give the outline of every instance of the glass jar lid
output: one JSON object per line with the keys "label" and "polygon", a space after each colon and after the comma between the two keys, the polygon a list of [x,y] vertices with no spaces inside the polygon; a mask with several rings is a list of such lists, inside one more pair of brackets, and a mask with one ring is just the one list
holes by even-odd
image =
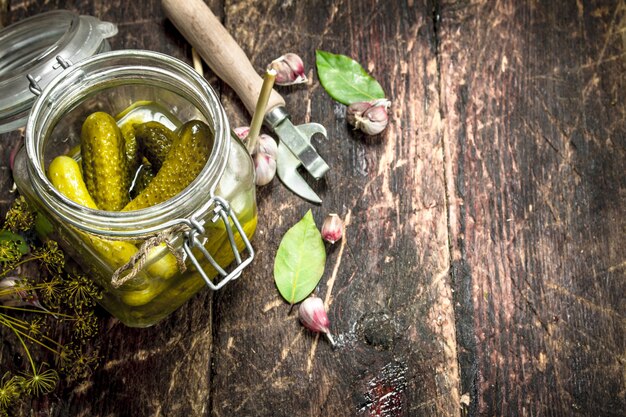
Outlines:
{"label": "glass jar lid", "polygon": [[111,23],[101,21],[91,16],[81,15],[65,10],[59,10],[44,13],[25,19],[0,30],[0,105],[0,134],[25,126],[30,109],[36,97],[47,84],[68,65],[99,53],[111,49],[106,39],[117,34],[117,27]]}

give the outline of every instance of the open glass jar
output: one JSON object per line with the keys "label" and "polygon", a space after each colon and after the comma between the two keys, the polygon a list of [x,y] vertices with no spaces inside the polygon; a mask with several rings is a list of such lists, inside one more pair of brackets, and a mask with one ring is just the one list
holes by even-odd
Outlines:
{"label": "open glass jar", "polygon": [[[100,304],[127,325],[135,327],[150,326],[171,313],[205,285],[215,289],[238,277],[255,255],[249,241],[255,231],[257,218],[253,164],[244,146],[232,133],[224,111],[214,91],[190,66],[172,57],[154,52],[130,50],[102,53],[69,65],[61,58],[58,63],[66,68],[43,88],[30,113],[25,134],[25,145],[16,158],[13,172],[17,188],[39,212],[37,232],[43,237],[57,240],[62,247],[104,291]],[[165,202],[135,211],[103,211],[88,208],[72,201],[53,186],[46,173],[52,159],[63,154],[80,160],[80,152],[75,151],[80,142],[81,125],[88,115],[101,110],[121,118],[130,112],[145,120],[155,120],[176,125],[191,120],[200,120],[208,125],[214,136],[213,148],[200,174],[181,192]]]}

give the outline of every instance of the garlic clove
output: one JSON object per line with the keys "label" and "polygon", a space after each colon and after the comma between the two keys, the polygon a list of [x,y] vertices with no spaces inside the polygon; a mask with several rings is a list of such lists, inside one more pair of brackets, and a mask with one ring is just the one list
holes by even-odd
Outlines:
{"label": "garlic clove", "polygon": [[16,307],[33,306],[45,311],[49,311],[41,305],[35,291],[29,291],[19,278],[12,277],[8,277],[0,280],[0,304],[9,307]]}
{"label": "garlic clove", "polygon": [[[255,168],[256,177],[255,181],[256,185],[261,186],[265,185],[271,182],[276,173],[277,143],[272,137],[266,134],[260,134],[258,138],[255,150],[252,156]],[[234,133],[243,141],[247,141],[250,129],[248,126],[242,126],[233,129]]]}
{"label": "garlic clove", "polygon": [[277,71],[277,75],[275,80],[275,84],[285,86],[303,83],[307,81],[304,69],[304,64],[301,58],[297,55],[293,53],[287,53],[271,62],[268,67]]}
{"label": "garlic clove", "polygon": [[277,158],[277,142],[270,136],[266,134],[261,134],[258,139],[256,148],[255,153],[264,153],[270,156],[276,160]]}
{"label": "garlic clove", "polygon": [[0,280],[0,304],[7,306],[22,306],[29,305],[28,298],[28,292],[20,286],[19,278],[8,277]]}
{"label": "garlic clove", "polygon": [[385,99],[378,99],[367,102],[360,102],[354,103],[348,106],[346,118],[351,125],[369,135],[375,135],[381,133],[386,127],[388,123],[388,110],[391,104],[389,100]]}
{"label": "garlic clove", "polygon": [[241,141],[245,140],[249,134],[250,128],[249,126],[241,126],[233,129],[234,132]]}
{"label": "garlic clove", "polygon": [[262,152],[257,152],[253,157],[255,168],[256,177],[255,181],[256,185],[261,186],[265,185],[271,182],[274,177],[276,173],[276,160],[270,155],[266,153]]}
{"label": "garlic clove", "polygon": [[349,105],[347,109],[346,118],[349,124],[356,127],[357,121],[357,116],[359,119],[363,117],[363,113],[371,107],[371,102],[357,102]]}
{"label": "garlic clove", "polygon": [[[277,159],[277,143],[275,139],[270,136],[266,134],[260,134],[258,138],[256,147],[253,153],[254,154],[261,152],[265,153],[271,156],[275,159]],[[246,126],[242,126],[232,129],[237,136],[237,137],[245,143],[247,141],[250,130],[250,127]]]}
{"label": "garlic clove", "polygon": [[322,226],[321,233],[323,239],[328,242],[332,244],[341,239],[343,235],[344,224],[341,218],[335,213],[330,213],[326,218]]}
{"label": "garlic clove", "polygon": [[312,296],[303,301],[300,305],[299,310],[299,319],[303,326],[314,332],[324,333],[332,345],[334,346],[334,341],[329,329],[330,323],[325,309],[323,300],[320,297]]}

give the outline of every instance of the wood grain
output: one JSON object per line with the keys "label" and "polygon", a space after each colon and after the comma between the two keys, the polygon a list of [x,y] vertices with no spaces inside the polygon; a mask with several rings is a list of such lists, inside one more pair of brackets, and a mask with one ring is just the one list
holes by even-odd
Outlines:
{"label": "wood grain", "polygon": [[625,11],[623,2],[478,2],[469,3],[443,2],[440,9],[441,73],[447,168],[453,268],[457,324],[463,392],[470,395],[469,415],[622,415],[624,408],[624,318],[626,223],[623,214],[626,206],[624,88],[623,30]]}
{"label": "wood grain", "polygon": [[[436,81],[436,62],[432,47],[433,36],[429,7],[423,4],[407,6],[395,2],[381,11],[375,2],[298,3],[286,7],[285,2],[226,2],[226,24],[258,69],[287,51],[300,54],[309,68],[313,66],[315,48],[347,54],[362,62],[381,82],[386,92],[394,99],[393,121],[383,137],[369,139],[351,130],[345,121],[345,107],[333,102],[319,84],[314,71],[309,72],[313,81],[308,87],[287,89],[284,95],[295,122],[316,121],[328,128],[329,139],[317,147],[332,168],[323,183],[315,185],[325,201],[312,211],[319,225],[329,211],[351,218],[346,233],[345,250],[330,248],[326,272],[317,294],[328,300],[330,316],[339,346],[334,350],[300,326],[295,315],[288,315],[289,306],[280,300],[272,278],[273,258],[282,234],[311,207],[277,185],[260,193],[262,216],[254,278],[238,282],[217,295],[214,379],[212,394],[214,415],[332,416],[372,415],[455,415],[459,405],[451,297],[446,283],[448,258],[443,162]],[[224,101],[230,110],[232,101],[227,93]]]}
{"label": "wood grain", "polygon": [[[207,3],[260,71],[273,59],[289,51],[303,56],[311,82],[279,90],[295,123],[316,121],[327,127],[329,139],[312,141],[331,168],[325,179],[311,185],[324,201],[315,207],[290,194],[278,181],[258,189],[259,229],[253,242],[258,254],[250,271],[218,293],[202,292],[162,323],[148,329],[128,329],[100,311],[102,364],[90,379],[57,390],[16,410],[18,416],[381,416],[618,416],[626,408],[625,349],[626,232],[626,112],[625,97],[626,2],[609,0],[566,2],[500,1],[331,0],[212,0]],[[278,294],[272,277],[273,261],[281,236],[311,208],[319,227],[326,213],[337,212],[347,223],[345,239],[328,248],[327,270],[316,293],[326,301],[337,344],[335,349],[302,327]],[[162,13],[159,1],[11,1],[0,21],[12,22],[44,10],[67,8],[117,23],[120,33],[110,40],[114,49],[152,49],[192,62],[189,45]],[[379,137],[368,138],[346,125],[345,106],[335,103],[320,86],[314,67],[315,49],[347,54],[362,63],[381,83],[393,103],[389,128]],[[7,158],[21,132],[13,132],[0,140],[0,215],[14,198]],[[206,77],[219,93],[233,126],[248,125],[250,117],[236,94],[207,70]],[[1,330],[0,369],[25,360]]]}

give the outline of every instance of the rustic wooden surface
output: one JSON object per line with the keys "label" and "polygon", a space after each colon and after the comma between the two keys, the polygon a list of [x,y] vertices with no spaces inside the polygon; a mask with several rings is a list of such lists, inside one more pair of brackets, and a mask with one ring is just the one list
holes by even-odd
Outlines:
{"label": "rustic wooden surface", "polygon": [[[254,242],[259,253],[250,272],[216,295],[205,290],[165,321],[150,329],[129,329],[102,314],[102,365],[89,380],[57,391],[18,410],[25,416],[530,416],[619,416],[626,407],[625,354],[626,232],[626,3],[622,1],[313,1],[208,1],[211,7],[250,56],[257,69],[288,50],[301,54],[310,70],[311,84],[281,90],[295,121],[318,121],[328,128],[329,140],[316,146],[333,169],[316,188],[325,201],[314,207],[293,196],[277,182],[259,190],[260,226]],[[326,273],[317,293],[326,300],[339,347],[335,350],[302,328],[277,293],[272,278],[273,258],[282,234],[311,207],[319,226],[326,212],[337,212],[349,221],[346,239],[329,250]],[[114,49],[143,48],[165,52],[190,62],[190,48],[163,15],[158,1],[10,1],[3,21],[12,22],[46,9],[67,8],[117,23],[121,33],[111,40]],[[345,107],[332,101],[319,84],[313,64],[315,48],[347,54],[360,61],[379,80],[393,102],[391,124],[381,138],[367,138],[351,130],[345,123]],[[1,140],[0,195],[2,215],[13,197],[7,155],[20,134],[12,133]],[[220,93],[233,125],[248,124],[249,117],[232,91],[208,72],[207,77]],[[3,343],[0,365],[16,357]]]}

